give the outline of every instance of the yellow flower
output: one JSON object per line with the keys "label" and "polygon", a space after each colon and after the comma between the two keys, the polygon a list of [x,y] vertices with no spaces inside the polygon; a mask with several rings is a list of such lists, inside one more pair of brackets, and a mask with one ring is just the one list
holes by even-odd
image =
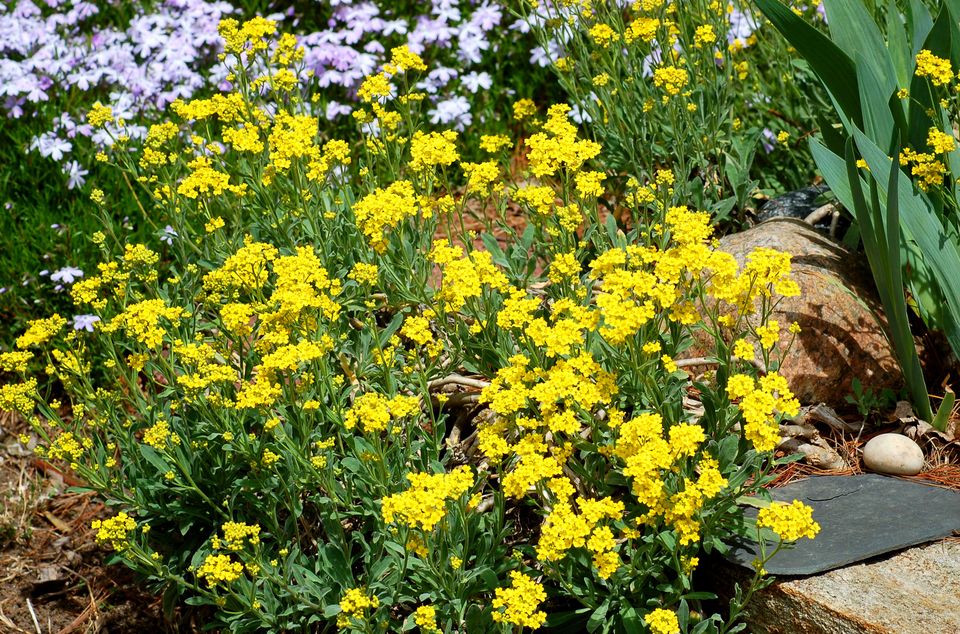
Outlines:
{"label": "yellow flower", "polygon": [[745,361],[752,362],[756,357],[756,351],[754,345],[749,342],[745,339],[739,339],[734,342],[732,349],[732,355],[734,358],[741,359]]}
{"label": "yellow flower", "polygon": [[927,140],[927,145],[932,149],[935,154],[943,154],[953,152],[956,148],[956,142],[952,134],[942,132],[936,128],[930,128]]}
{"label": "yellow flower", "polygon": [[916,58],[916,76],[921,77],[928,77],[933,85],[938,86],[942,86],[950,83],[953,79],[953,74],[950,60],[938,57],[928,50],[922,49]]}
{"label": "yellow flower", "polygon": [[426,134],[417,130],[412,139],[410,149],[411,155],[410,167],[416,172],[423,172],[438,166],[448,166],[459,159],[459,154],[456,148],[457,132],[450,130],[440,132],[431,132]]}
{"label": "yellow flower", "polygon": [[108,544],[116,550],[123,550],[129,546],[129,540],[128,536],[131,531],[135,530],[136,526],[136,521],[124,512],[120,512],[114,517],[104,520],[94,520],[91,525],[91,528],[97,531],[96,538],[97,542],[103,544]]}
{"label": "yellow flower", "polygon": [[379,276],[379,270],[376,264],[370,264],[358,262],[353,267],[348,275],[348,279],[354,280],[359,284],[367,286],[373,286],[377,284]]}
{"label": "yellow flower", "polygon": [[616,32],[608,25],[601,23],[599,23],[590,28],[589,34],[594,43],[603,48],[608,48],[611,44],[616,42],[619,38]]}
{"label": "yellow flower", "polygon": [[249,544],[255,546],[260,543],[260,533],[261,529],[258,524],[249,525],[241,522],[232,522],[227,522],[222,525],[223,535],[223,546],[230,550],[238,551],[243,549],[245,542],[249,542]]}
{"label": "yellow flower", "polygon": [[657,608],[645,616],[644,619],[650,629],[651,634],[679,634],[680,628],[678,618],[675,612],[661,608]]}
{"label": "yellow flower", "polygon": [[591,171],[586,172],[579,172],[576,176],[576,187],[579,194],[584,197],[597,197],[603,194],[604,189],[601,183],[605,178],[605,174],[601,172]]}
{"label": "yellow flower", "polygon": [[205,225],[205,231],[208,233],[212,233],[225,226],[225,222],[222,217],[218,216],[210,219]]}
{"label": "yellow flower", "polygon": [[669,96],[676,96],[686,87],[689,81],[689,75],[686,70],[672,66],[661,66],[654,71],[653,80],[654,84],[665,92]]}
{"label": "yellow flower", "polygon": [[538,610],[539,605],[546,599],[546,593],[541,585],[518,571],[512,571],[510,575],[511,579],[511,588],[497,588],[492,604],[494,611],[492,616],[494,621],[498,623],[506,623],[530,628],[535,630],[540,628],[546,620],[546,613]]}
{"label": "yellow flower", "polygon": [[482,135],[480,141],[480,148],[484,151],[490,153],[496,153],[501,149],[511,146],[512,142],[508,136],[502,135]]}
{"label": "yellow flower", "polygon": [[795,541],[803,537],[813,539],[820,530],[820,526],[812,517],[813,509],[797,500],[789,504],[774,502],[770,507],[758,510],[757,525],[762,528],[771,528],[783,541]]}
{"label": "yellow flower", "polygon": [[703,46],[713,44],[717,39],[717,35],[712,25],[703,25],[696,28],[694,36],[694,43],[696,48],[700,48]]}
{"label": "yellow flower", "polygon": [[91,108],[87,115],[87,121],[91,126],[96,128],[103,127],[105,124],[113,121],[113,113],[111,108],[102,104],[98,100]]}
{"label": "yellow flower", "polygon": [[339,605],[341,612],[337,620],[337,628],[344,629],[351,627],[353,619],[363,619],[367,609],[377,609],[380,605],[380,601],[378,597],[374,595],[367,595],[363,588],[353,588],[347,590],[341,599]]}
{"label": "yellow flower", "polygon": [[358,227],[370,242],[371,246],[379,253],[385,252],[387,245],[387,231],[391,229],[407,218],[417,214],[417,200],[412,183],[402,180],[393,183],[385,189],[378,188],[354,204],[353,211]]}
{"label": "yellow flower", "polygon": [[439,632],[436,623],[436,611],[433,605],[425,605],[417,608],[414,613],[414,623],[420,628],[422,632],[428,633]]}
{"label": "yellow flower", "polygon": [[391,58],[390,65],[402,71],[426,71],[427,67],[420,56],[410,51],[409,47],[405,45],[396,47],[391,50]]}
{"label": "yellow flower", "polygon": [[756,333],[760,341],[762,347],[766,350],[770,350],[779,341],[780,333],[780,329],[778,321],[774,320],[770,320],[767,324],[756,328]]}
{"label": "yellow flower", "polygon": [[435,338],[429,327],[429,320],[423,317],[417,316],[410,316],[405,319],[400,332],[403,336],[420,345],[423,345]]}
{"label": "yellow flower", "polygon": [[67,323],[66,319],[56,314],[48,318],[36,319],[29,322],[27,330],[16,340],[16,347],[20,349],[42,345],[57,335]]}
{"label": "yellow flower", "polygon": [[536,106],[532,100],[524,98],[519,100],[513,104],[513,116],[515,120],[520,121],[529,117],[536,113]]}
{"label": "yellow flower", "polygon": [[407,478],[412,485],[404,492],[382,498],[382,515],[385,523],[391,524],[395,521],[427,532],[431,531],[446,515],[447,502],[459,500],[473,485],[475,479],[469,467],[461,466],[448,473],[433,474],[423,473],[408,473]]}

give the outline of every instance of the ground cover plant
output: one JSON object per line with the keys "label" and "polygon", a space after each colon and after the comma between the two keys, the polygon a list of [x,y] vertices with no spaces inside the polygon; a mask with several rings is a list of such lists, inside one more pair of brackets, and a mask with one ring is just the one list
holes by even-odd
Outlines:
{"label": "ground cover plant", "polygon": [[[392,46],[407,44],[431,63],[431,72],[419,79],[431,105],[427,112],[433,123],[460,129],[474,120],[496,120],[492,113],[533,90],[544,92],[543,72],[525,64],[530,54],[524,38],[501,6],[490,2],[477,5],[440,0],[430,3],[337,2],[323,8],[312,3],[226,2],[187,0],[108,2],[18,0],[0,7],[0,126],[5,140],[0,158],[7,167],[0,180],[0,202],[5,206],[0,227],[0,305],[5,321],[18,327],[30,317],[68,308],[62,276],[50,276],[67,268],[69,281],[96,267],[96,250],[86,238],[106,222],[124,224],[135,240],[158,239],[165,228],[147,215],[131,184],[101,162],[113,140],[122,136],[141,141],[149,125],[161,121],[165,107],[175,99],[213,94],[227,81],[228,68],[217,58],[222,49],[216,26],[224,16],[248,17],[269,13],[297,30],[306,68],[314,74],[317,101],[310,108],[331,128],[353,125],[349,115],[359,82],[382,62]],[[84,121],[85,112],[96,102],[108,103],[124,127],[93,128]],[[92,189],[112,192],[111,204],[106,209],[90,202]],[[524,81],[508,82],[522,64]],[[488,90],[495,80],[502,90]]]}
{"label": "ground cover plant", "polygon": [[[269,19],[220,21],[229,86],[206,97],[174,100],[138,142],[110,106],[94,104],[85,122],[111,137],[105,161],[135,187],[145,212],[162,231],[153,245],[132,241],[110,224],[91,236],[102,257],[95,270],[70,286],[74,325],[58,314],[33,320],[0,358],[3,371],[19,377],[2,385],[0,407],[21,412],[33,428],[22,440],[46,459],[63,460],[117,512],[94,526],[117,560],[143,574],[171,608],[179,601],[210,607],[211,625],[235,631],[515,631],[548,627],[577,631],[728,632],[751,593],[768,582],[762,565],[783,543],[815,535],[818,528],[806,506],[764,504],[755,523],[745,521],[740,501],[761,491],[773,465],[779,420],[798,411],[771,349],[797,329],[769,319],[779,297],[797,294],[788,255],[762,248],[743,265],[714,246],[710,214],[687,205],[681,167],[667,163],[623,182],[619,205],[606,204],[601,145],[577,129],[570,104],[516,100],[507,121],[437,126],[422,79],[432,70],[409,46],[394,46],[358,85],[353,129],[323,125],[313,109],[317,87],[306,65],[307,51]],[[768,544],[753,579],[723,615],[704,612],[705,594],[695,583],[699,557],[746,533]],[[697,332],[708,336],[710,374],[693,384],[681,358]],[[95,189],[93,201],[108,208],[114,192]],[[518,209],[526,220],[520,227],[506,221]]]}

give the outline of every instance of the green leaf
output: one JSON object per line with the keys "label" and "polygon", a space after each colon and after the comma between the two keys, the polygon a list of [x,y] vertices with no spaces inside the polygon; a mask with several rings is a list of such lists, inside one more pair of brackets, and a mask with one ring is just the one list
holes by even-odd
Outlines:
{"label": "green leaf", "polygon": [[858,123],[862,120],[862,116],[859,97],[857,90],[856,68],[850,57],[827,37],[795,14],[790,8],[777,0],[755,0],[757,5],[767,18],[808,62],[829,91],[832,98],[846,117]]}
{"label": "green leaf", "polygon": [[170,466],[160,454],[153,447],[141,443],[139,446],[141,455],[160,472],[164,473],[170,470]]}
{"label": "green leaf", "polygon": [[956,396],[953,391],[948,389],[945,394],[943,400],[934,417],[930,424],[940,432],[945,432],[947,424],[956,400]]}
{"label": "green leaf", "polygon": [[510,268],[510,264],[508,259],[497,241],[496,237],[486,232],[483,232],[480,237],[487,251],[489,252],[494,263],[505,268]]}
{"label": "green leaf", "polygon": [[858,54],[856,58],[858,71],[858,87],[863,114],[863,120],[864,130],[883,147],[892,149],[894,133],[894,117],[889,106],[890,96],[895,93],[896,87],[888,88],[876,74],[873,68],[865,63],[862,55]]}
{"label": "green leaf", "polygon": [[[892,197],[896,199],[899,223],[908,239],[916,242],[923,259],[917,263],[927,270],[916,273],[921,276],[926,275],[938,285],[945,301],[943,316],[949,323],[930,325],[942,329],[947,336],[954,353],[960,355],[960,277],[960,245],[956,239],[950,239],[954,234],[945,227],[926,198],[914,191],[910,181],[882,150],[858,130],[854,130],[857,146],[873,173],[877,174],[892,170],[897,171],[896,178],[890,181],[896,185],[896,191]],[[885,197],[890,198],[888,191],[893,185],[879,183]]]}
{"label": "green leaf", "polygon": [[[915,57],[917,53],[921,50],[933,26],[933,19],[922,0],[911,0],[910,5],[910,10],[908,16],[908,22],[912,28],[912,45],[911,58]],[[912,63],[911,65],[911,76],[912,74]]]}
{"label": "green leaf", "polygon": [[898,87],[906,87],[910,84],[913,66],[911,46],[907,39],[907,35],[903,21],[907,16],[902,16],[895,0],[888,0],[886,14],[887,23],[886,27],[887,47],[894,70]]}
{"label": "green leaf", "polygon": [[[823,0],[830,32],[837,45],[851,58],[857,60],[857,75],[859,76],[863,68],[869,68],[878,81],[884,92],[888,95],[897,89],[896,74],[884,38],[873,17],[862,2],[858,0]],[[881,103],[886,102],[886,95]],[[866,104],[861,100],[861,107]]]}
{"label": "green leaf", "polygon": [[587,631],[593,633],[603,626],[606,620],[609,607],[609,599],[601,604],[591,615],[587,623]]}

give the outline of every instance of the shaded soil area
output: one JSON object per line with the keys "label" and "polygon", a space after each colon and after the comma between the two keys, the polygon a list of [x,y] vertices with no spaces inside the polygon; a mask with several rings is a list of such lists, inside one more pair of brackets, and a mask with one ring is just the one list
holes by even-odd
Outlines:
{"label": "shaded soil area", "polygon": [[110,514],[92,493],[71,492],[69,487],[78,483],[54,466],[37,459],[19,444],[16,436],[23,430],[21,422],[0,413],[0,574],[0,632],[39,634],[162,632],[186,632],[199,631],[187,623],[167,623],[161,613],[160,600],[140,585],[134,575],[124,567],[106,565],[109,553],[97,546],[90,525],[92,520]]}

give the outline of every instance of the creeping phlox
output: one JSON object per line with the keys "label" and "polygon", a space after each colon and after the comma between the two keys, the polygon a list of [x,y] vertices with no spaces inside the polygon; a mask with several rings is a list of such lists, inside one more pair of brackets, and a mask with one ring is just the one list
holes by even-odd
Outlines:
{"label": "creeping phlox", "polygon": [[[170,106],[171,120],[150,128],[141,155],[116,158],[153,193],[156,214],[170,224],[162,253],[134,244],[113,255],[105,234],[96,238],[105,256],[96,273],[72,284],[75,306],[96,318],[90,332],[65,329],[68,320],[56,315],[30,323],[11,351],[0,353],[0,370],[22,376],[0,388],[0,409],[21,411],[32,427],[38,455],[67,462],[93,488],[126,510],[94,524],[98,539],[132,567],[213,607],[217,625],[233,631],[290,630],[333,625],[351,632],[505,630],[543,627],[549,610],[572,603],[636,605],[622,618],[661,634],[678,632],[681,603],[689,597],[700,548],[732,537],[737,498],[761,487],[781,418],[799,407],[775,362],[789,343],[771,314],[779,298],[799,294],[787,254],[759,248],[742,263],[715,247],[710,215],[677,203],[679,171],[660,164],[647,180],[630,179],[620,226],[603,199],[618,178],[599,167],[600,143],[582,138],[566,103],[540,111],[530,99],[515,102],[513,124],[530,135],[481,135],[424,129],[417,81],[428,66],[414,51],[401,46],[359,86],[356,139],[334,140],[307,110],[296,37],[278,36],[272,20],[221,24],[234,90]],[[652,16],[664,3],[643,1],[628,29],[592,27],[590,40],[604,51],[654,40],[665,25]],[[692,383],[679,357],[697,335],[713,340],[707,353],[720,369],[695,384],[709,408],[689,408]],[[817,532],[806,507],[795,506],[762,511],[760,522],[788,540]],[[664,59],[652,80],[673,103],[689,89],[679,61]],[[42,400],[34,372],[41,366],[71,397],[67,404]],[[512,181],[507,147],[527,151],[523,187]],[[463,221],[475,204],[495,231],[478,238]],[[521,234],[496,217],[510,204],[527,226]],[[714,48],[719,30],[697,29],[699,47]],[[949,152],[950,140],[931,131],[931,150]],[[104,123],[114,115],[98,106],[91,118]],[[489,161],[461,160],[482,151]]]}

